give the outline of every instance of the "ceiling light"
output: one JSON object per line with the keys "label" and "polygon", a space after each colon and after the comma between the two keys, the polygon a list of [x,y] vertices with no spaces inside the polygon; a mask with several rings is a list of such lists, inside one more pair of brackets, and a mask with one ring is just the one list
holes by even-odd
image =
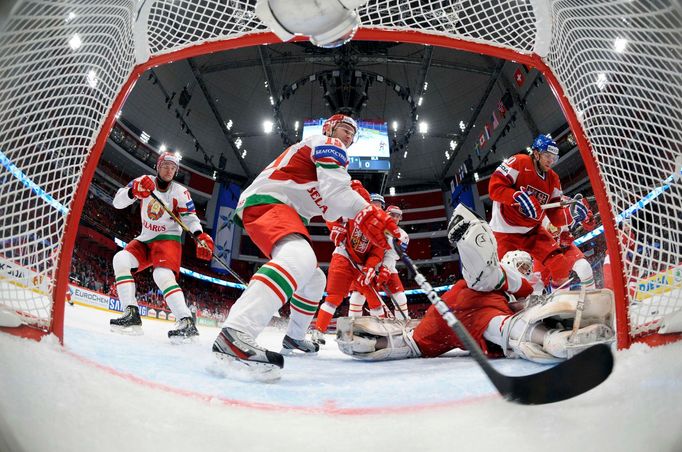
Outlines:
{"label": "ceiling light", "polygon": [[82,41],[78,33],[75,33],[68,42],[69,46],[74,50],[78,50],[81,46],[82,45]]}
{"label": "ceiling light", "polygon": [[142,131],[140,135],[140,140],[145,144],[149,142],[150,136],[149,134],[144,131]]}
{"label": "ceiling light", "polygon": [[235,141],[234,143],[237,149],[240,149],[242,145],[242,141],[240,137],[238,137]]}
{"label": "ceiling light", "polygon": [[393,121],[392,123],[392,127],[393,131],[397,131],[398,129],[398,123],[397,121]]}
{"label": "ceiling light", "polygon": [[478,182],[480,178],[478,172],[475,172],[474,174],[474,178],[475,182]]}
{"label": "ceiling light", "polygon": [[450,148],[450,150],[452,150],[454,151],[458,143],[456,142],[458,141],[451,140],[449,144]]}
{"label": "ceiling light", "polygon": [[395,187],[389,187],[389,195],[391,196],[395,196],[396,192]]}
{"label": "ceiling light", "polygon": [[423,135],[427,133],[428,133],[428,123],[424,121],[423,121],[419,123],[419,133],[421,133]]}
{"label": "ceiling light", "polygon": [[295,131],[298,131],[299,127],[299,121],[295,121],[294,127]]}
{"label": "ceiling light", "polygon": [[403,158],[405,159],[407,157],[408,151],[406,151],[408,150],[404,151],[404,157]]}
{"label": "ceiling light", "polygon": [[417,105],[420,106],[421,106],[423,101],[423,97],[421,95],[418,100],[418,101]]}
{"label": "ceiling light", "polygon": [[160,152],[164,152],[168,149],[167,148],[165,144],[161,144],[161,145],[159,149]]}
{"label": "ceiling light", "polygon": [[271,133],[273,129],[273,125],[274,125],[272,121],[267,120],[263,122],[263,129],[266,134],[267,134]]}
{"label": "ceiling light", "polygon": [[465,125],[464,121],[460,121],[459,123],[459,127],[461,131],[464,131],[466,128],[466,123]]}
{"label": "ceiling light", "polygon": [[98,82],[97,75],[95,71],[94,70],[90,70],[87,75],[87,82],[90,87],[94,89],[97,86]]}
{"label": "ceiling light", "polygon": [[175,155],[180,161],[182,159],[182,155],[178,152],[176,150]]}
{"label": "ceiling light", "polygon": [[627,39],[618,37],[614,41],[614,51],[618,53],[622,53],[626,50],[629,41]]}
{"label": "ceiling light", "polygon": [[231,130],[232,126],[233,126],[233,122],[230,118],[225,124],[226,127],[228,131]]}

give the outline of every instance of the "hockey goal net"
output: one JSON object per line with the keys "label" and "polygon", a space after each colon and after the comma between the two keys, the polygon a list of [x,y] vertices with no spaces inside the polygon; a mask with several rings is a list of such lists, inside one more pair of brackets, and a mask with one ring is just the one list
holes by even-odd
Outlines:
{"label": "hockey goal net", "polygon": [[[679,42],[682,13],[677,0],[645,2],[614,0],[502,0],[495,2],[469,0],[427,1],[371,0],[359,10],[363,26],[354,39],[412,42],[462,49],[522,62],[540,69],[554,89],[578,143],[596,195],[611,258],[617,306],[619,347],[624,347],[641,338],[653,342],[667,336],[658,333],[663,320],[682,311],[682,204],[679,181],[682,158],[682,57]],[[13,330],[29,335],[50,332],[62,337],[64,300],[76,230],[88,188],[115,115],[139,75],[150,67],[173,60],[231,48],[277,42],[254,15],[255,0],[158,0],[143,2],[131,0],[28,0],[17,2],[0,22],[0,226],[2,245],[0,251],[0,325],[22,324]],[[631,230],[631,245],[619,239],[624,228]]]}

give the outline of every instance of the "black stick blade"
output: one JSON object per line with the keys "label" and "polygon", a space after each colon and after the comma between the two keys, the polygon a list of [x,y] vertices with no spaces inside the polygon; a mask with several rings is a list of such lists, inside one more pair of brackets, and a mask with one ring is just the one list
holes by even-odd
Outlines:
{"label": "black stick blade", "polygon": [[605,381],[612,372],[614,360],[609,346],[605,344],[597,344],[587,349],[575,356],[551,368],[539,373],[524,376],[512,377],[500,374],[488,375],[501,393],[506,399],[517,403],[529,405],[544,404],[557,402],[575,397],[588,391]]}

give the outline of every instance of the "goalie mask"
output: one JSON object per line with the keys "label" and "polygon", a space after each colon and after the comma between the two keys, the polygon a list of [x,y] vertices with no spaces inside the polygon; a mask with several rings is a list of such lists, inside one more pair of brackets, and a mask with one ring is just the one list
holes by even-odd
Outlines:
{"label": "goalie mask", "polygon": [[385,201],[384,197],[380,194],[376,193],[374,193],[370,195],[370,202],[375,203],[375,202],[380,204],[381,209],[385,209]]}
{"label": "goalie mask", "polygon": [[523,275],[527,277],[531,275],[533,270],[533,259],[531,255],[525,251],[517,250],[514,251],[510,251],[505,254],[501,262],[516,269]]}

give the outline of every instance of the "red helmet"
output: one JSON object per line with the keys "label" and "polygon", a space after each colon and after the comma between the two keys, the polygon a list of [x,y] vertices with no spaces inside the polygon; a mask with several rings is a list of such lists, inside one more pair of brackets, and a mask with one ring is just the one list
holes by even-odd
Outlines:
{"label": "red helmet", "polygon": [[169,152],[162,152],[159,156],[157,160],[156,167],[157,173],[160,166],[163,162],[173,162],[176,166],[176,170],[175,174],[177,175],[179,169],[180,159],[179,155]]}
{"label": "red helmet", "polygon": [[334,114],[324,122],[322,126],[322,131],[323,135],[327,136],[331,136],[334,130],[339,124],[344,123],[350,125],[353,129],[355,133],[357,133],[358,127],[356,121],[349,116],[341,114]]}
{"label": "red helmet", "polygon": [[386,209],[386,213],[390,215],[395,215],[401,218],[402,218],[402,210],[397,206],[393,205],[389,205]]}
{"label": "red helmet", "polygon": [[359,194],[368,202],[370,202],[370,195],[368,191],[367,191],[359,180],[352,180],[351,183],[351,188]]}

